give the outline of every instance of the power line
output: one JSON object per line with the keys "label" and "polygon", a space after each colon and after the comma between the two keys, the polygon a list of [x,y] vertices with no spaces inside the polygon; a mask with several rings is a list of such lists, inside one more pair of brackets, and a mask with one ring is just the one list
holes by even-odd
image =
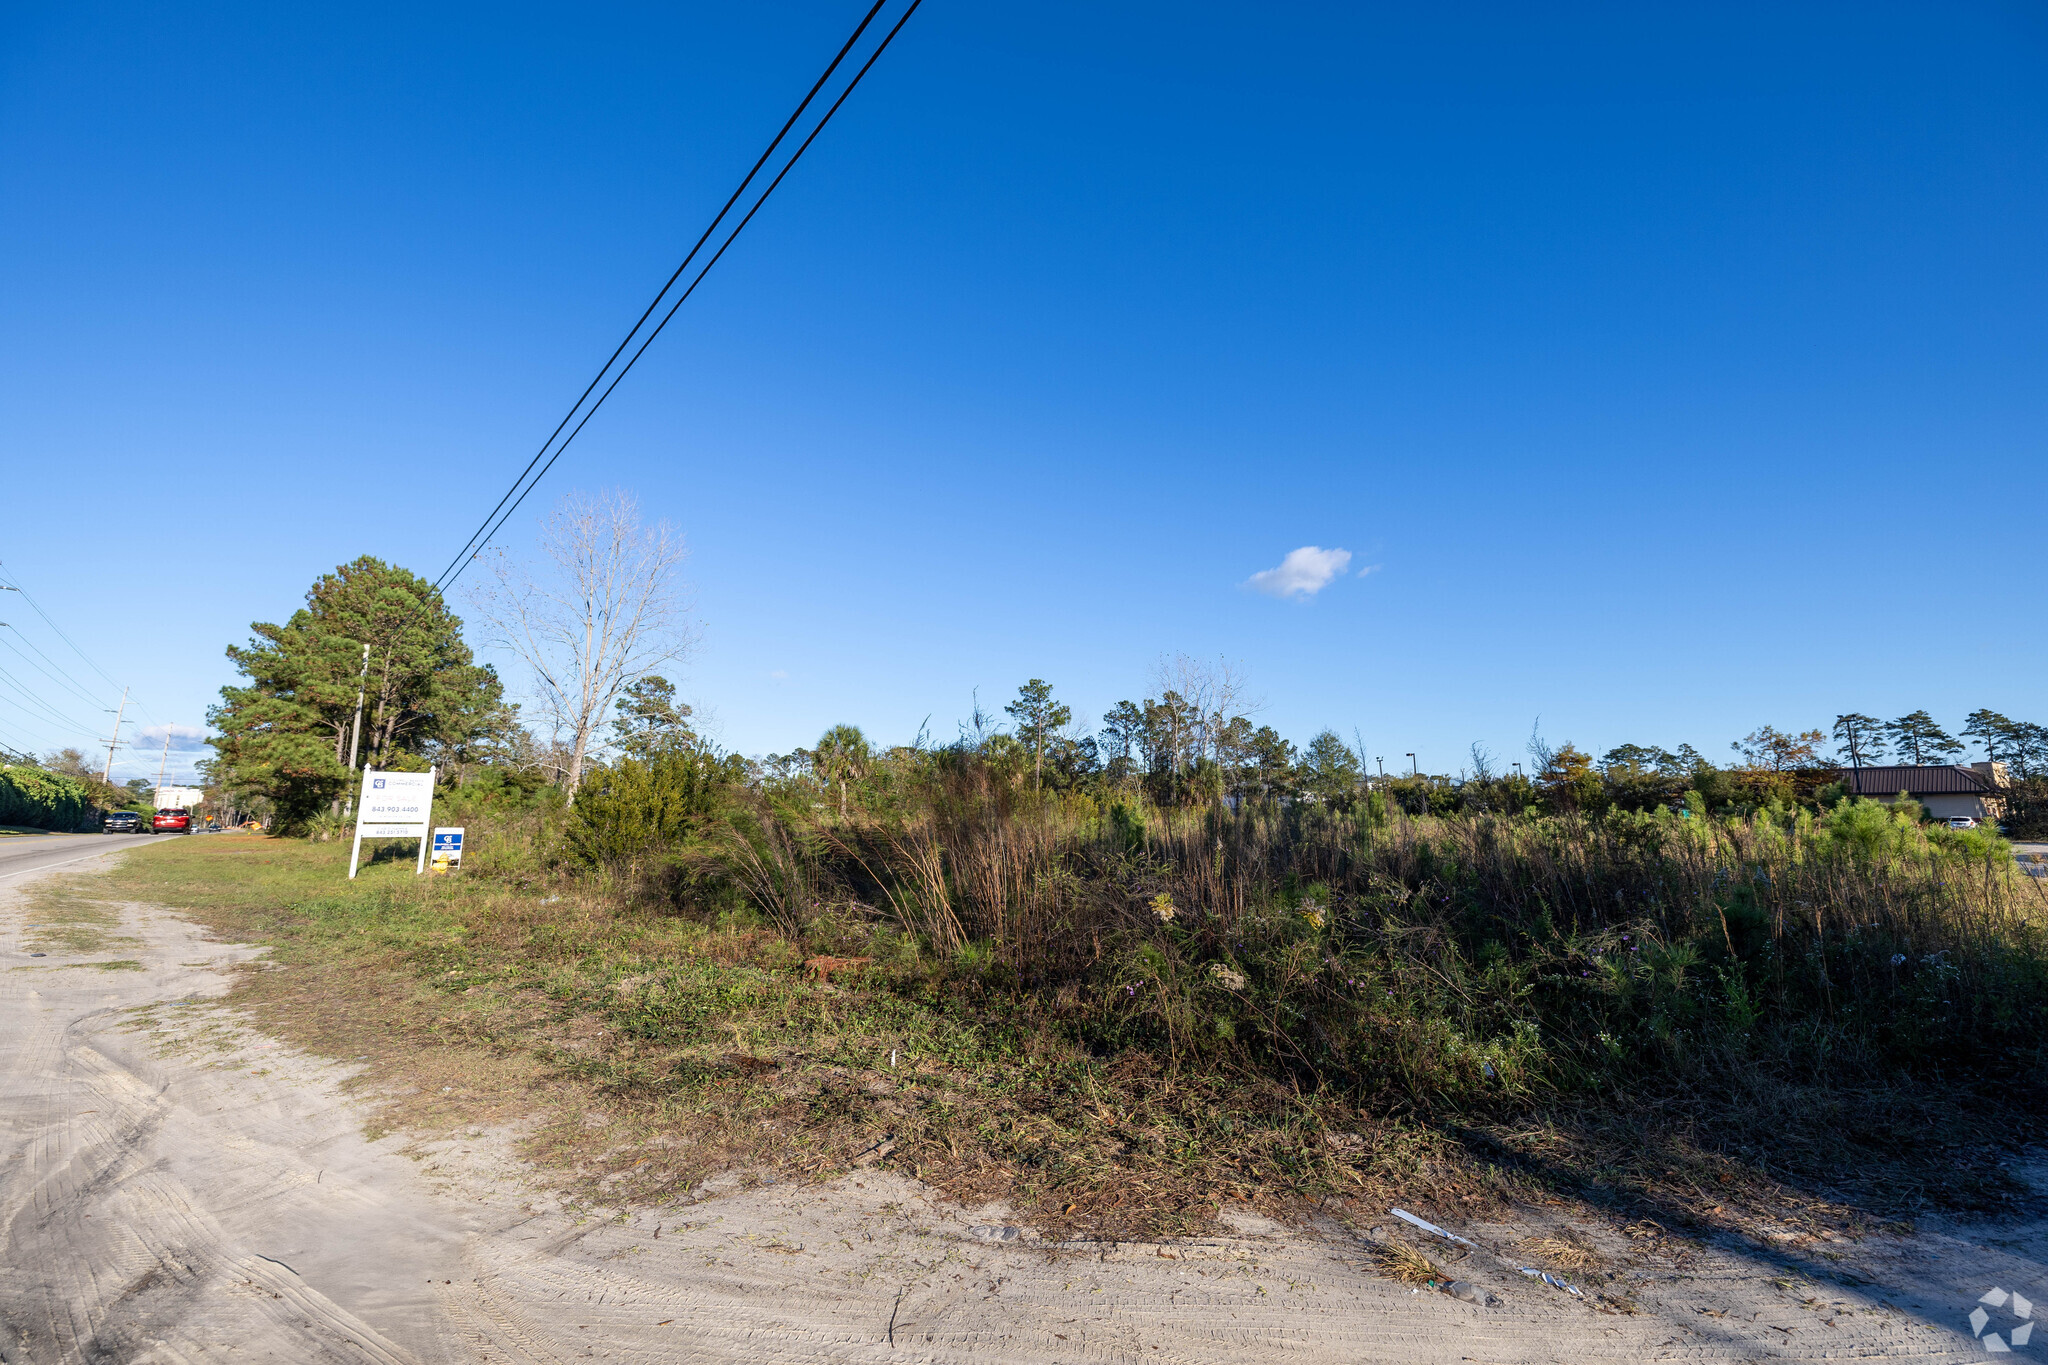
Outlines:
{"label": "power line", "polygon": [[[100,705],[98,699],[92,697],[67,675],[58,677],[63,671],[60,667],[55,675],[20,649],[14,641],[20,634],[10,629],[9,633],[0,633],[0,643],[5,643],[27,664],[83,701],[94,706]],[[47,656],[37,649],[36,653],[47,660]],[[7,623],[0,623],[0,627],[5,627]],[[23,638],[23,643],[30,643]]]}
{"label": "power line", "polygon": [[54,719],[46,711],[39,712],[7,695],[0,694],[0,702],[21,713],[26,723],[40,729],[50,730],[61,738],[68,737],[75,739],[81,734],[88,736],[89,745],[95,746],[101,742],[89,727],[79,726],[76,722],[59,717]]}
{"label": "power line", "polygon": [[450,574],[477,545],[477,539],[553,444],[622,354],[734,205],[887,1],[877,0],[854,31],[775,136],[681,262],[531,460],[440,577],[452,581]]}
{"label": "power line", "polygon": [[[90,668],[101,676],[112,687],[122,686],[102,670],[49,616],[17,579],[8,586],[18,593],[44,621]],[[4,561],[0,561],[0,571],[4,571],[6,566]]]}
{"label": "power line", "polygon": [[[913,0],[789,158],[615,375],[611,371],[707,244],[889,1],[875,0],[869,10],[656,295],[543,444],[432,587],[436,597],[447,590],[509,519],[546,474],[789,174],[922,3]],[[11,585],[53,632],[94,672],[110,686],[121,686],[71,638],[24,588]],[[66,730],[85,728],[63,715],[0,668],[0,676]],[[24,639],[70,683],[73,691],[89,704],[98,705],[81,684],[45,653]],[[45,718],[0,695],[39,722]],[[611,376],[593,403],[589,398]],[[155,718],[137,698],[137,708]],[[58,681],[47,669],[34,665],[47,676]]]}
{"label": "power line", "polygon": [[[53,632],[69,646],[75,654],[112,687],[121,687],[63,631],[20,582],[18,577],[10,574],[11,582],[4,586],[19,594]],[[12,638],[18,639],[54,667],[82,698],[95,707],[102,707],[102,699],[91,697],[88,688],[59,664],[17,628]],[[140,697],[131,697],[129,702],[153,723],[163,724]],[[6,569],[4,561],[0,561],[0,572]]]}
{"label": "power line", "polygon": [[[66,715],[28,688],[4,668],[0,668],[0,679],[41,710],[41,714],[35,718],[45,723],[54,723],[69,731],[83,730],[89,732],[95,727],[88,724],[82,724],[73,717]],[[36,715],[17,703],[9,703],[16,705],[27,714]],[[9,700],[1,695],[0,700]]]}
{"label": "power line", "polygon": [[[19,744],[5,732],[0,732],[0,750],[4,750],[10,754],[17,755],[34,761],[34,755],[31,749],[23,747]],[[0,756],[0,762],[5,762],[4,756]]]}
{"label": "power line", "polygon": [[480,553],[552,467],[649,346],[788,175],[921,4],[923,0],[913,0],[762,193],[605,388],[560,441],[561,434],[707,242],[888,0],[877,0],[672,275],[549,438],[433,586],[445,592]]}

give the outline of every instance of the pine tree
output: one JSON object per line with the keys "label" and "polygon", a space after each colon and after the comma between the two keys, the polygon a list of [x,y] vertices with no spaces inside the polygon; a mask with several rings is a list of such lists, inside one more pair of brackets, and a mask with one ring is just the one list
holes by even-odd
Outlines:
{"label": "pine tree", "polygon": [[1859,713],[1847,713],[1836,716],[1832,729],[1833,736],[1850,758],[1852,766],[1859,768],[1867,763],[1873,763],[1885,755],[1884,727],[1877,718]]}
{"label": "pine tree", "polygon": [[1043,761],[1047,747],[1060,730],[1072,721],[1072,712],[1068,706],[1054,700],[1051,685],[1043,680],[1033,678],[1021,687],[1017,699],[1004,707],[1017,723],[1016,738],[1033,754],[1034,786],[1042,786]]}
{"label": "pine tree", "polygon": [[663,677],[651,674],[628,685],[616,706],[613,723],[613,746],[626,756],[648,761],[659,754],[688,752],[698,747],[699,737],[689,723],[693,710],[687,703],[677,702],[673,685]]}
{"label": "pine tree", "polygon": [[1347,806],[1356,794],[1362,775],[1358,759],[1351,749],[1334,731],[1326,729],[1313,737],[1303,752],[1299,767],[1299,783],[1304,790],[1337,807]]}
{"label": "pine tree", "polygon": [[1913,765],[1937,763],[1961,753],[1964,746],[1941,729],[1926,710],[1917,710],[1886,724],[1884,728],[1892,746],[1901,758],[1908,758]]}
{"label": "pine tree", "polygon": [[[348,763],[359,685],[364,689],[363,756],[368,767],[409,761],[424,769],[435,746],[465,741],[503,716],[502,688],[492,668],[476,665],[456,618],[429,583],[403,569],[365,556],[316,581],[301,608],[284,625],[253,623],[250,643],[226,651],[248,685],[223,687],[222,703],[209,711],[223,781],[274,802],[282,829],[292,829],[339,795],[352,779]],[[367,678],[362,671],[364,644],[371,646]]]}

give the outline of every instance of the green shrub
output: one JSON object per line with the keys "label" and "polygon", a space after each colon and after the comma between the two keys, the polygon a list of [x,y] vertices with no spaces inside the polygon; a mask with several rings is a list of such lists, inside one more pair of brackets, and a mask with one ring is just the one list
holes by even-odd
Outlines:
{"label": "green shrub", "polygon": [[732,792],[746,780],[744,760],[697,753],[665,753],[646,760],[627,758],[586,778],[570,811],[563,841],[570,854],[581,863],[616,871],[631,868],[704,834],[729,803]]}
{"label": "green shrub", "polygon": [[1115,844],[1128,856],[1136,857],[1144,852],[1146,824],[1142,813],[1128,801],[1117,800],[1110,807],[1109,815]]}
{"label": "green shrub", "polygon": [[88,816],[92,804],[87,788],[78,780],[33,767],[9,765],[0,768],[0,824],[11,824],[63,831],[77,830]]}
{"label": "green shrub", "polygon": [[1916,803],[1901,801],[1897,806],[1861,798],[1840,802],[1821,827],[1817,843],[1819,851],[1874,865],[1890,865],[1909,850],[1922,846]]}

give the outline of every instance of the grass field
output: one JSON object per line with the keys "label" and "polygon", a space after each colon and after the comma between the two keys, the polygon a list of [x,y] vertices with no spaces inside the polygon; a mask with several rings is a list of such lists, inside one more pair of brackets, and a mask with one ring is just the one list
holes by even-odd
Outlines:
{"label": "grass field", "polygon": [[[742,911],[702,920],[644,907],[583,880],[510,865],[439,879],[414,876],[411,847],[393,848],[346,881],[347,845],[228,834],[158,844],[124,856],[113,871],[51,891],[50,933],[88,931],[91,899],[109,897],[179,908],[227,940],[269,945],[267,965],[242,971],[231,1001],[264,1029],[319,1054],[363,1063],[359,1085],[379,1099],[379,1124],[428,1131],[481,1122],[519,1125],[525,1154],[582,1197],[599,1203],[669,1198],[719,1170],[819,1176],[879,1161],[971,1202],[1000,1196],[1045,1229],[1106,1237],[1200,1231],[1233,1201],[1289,1218],[1311,1209],[1374,1216],[1393,1201],[1446,1215],[1563,1198],[1692,1227],[1771,1221],[1846,1227],[1932,1203],[1994,1205],[2009,1193],[1990,1117],[1926,1108],[1913,1096],[1828,1097],[1834,1124],[1856,1119],[1855,1103],[1893,1107],[1891,1128],[1912,1127],[1920,1142],[1797,1162],[1758,1159],[1703,1135],[1683,1109],[1528,1109],[1490,1121],[1466,1121],[1361,1107],[1270,1075],[1183,1066],[1143,1049],[1095,1050],[984,973],[930,970],[912,940],[870,923],[813,923],[801,944]],[[1846,1201],[1826,1173],[1847,1159],[1888,1165],[1883,1197]],[[826,978],[804,964],[821,954],[860,960]],[[1769,1103],[1803,1103],[1780,1089]]]}

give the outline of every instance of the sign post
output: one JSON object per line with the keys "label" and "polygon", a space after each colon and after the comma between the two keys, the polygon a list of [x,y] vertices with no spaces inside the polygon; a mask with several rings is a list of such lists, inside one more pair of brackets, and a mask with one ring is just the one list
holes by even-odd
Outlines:
{"label": "sign post", "polygon": [[357,876],[361,841],[366,837],[416,838],[421,842],[416,876],[425,869],[437,768],[424,773],[365,770],[349,870],[350,880]]}
{"label": "sign post", "polygon": [[430,870],[433,875],[442,875],[459,870],[462,855],[465,827],[436,827],[433,832],[432,845],[433,849]]}

